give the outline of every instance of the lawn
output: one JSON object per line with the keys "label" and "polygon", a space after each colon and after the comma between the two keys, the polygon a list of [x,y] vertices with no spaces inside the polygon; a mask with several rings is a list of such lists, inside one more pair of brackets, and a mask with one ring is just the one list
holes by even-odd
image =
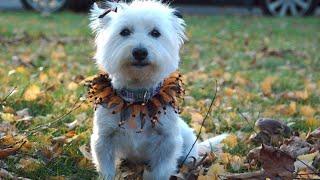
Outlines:
{"label": "lawn", "polygon": [[[188,40],[181,52],[182,59],[180,71],[185,75],[187,92],[183,107],[182,115],[187,122],[198,131],[203,117],[208,107],[208,103],[215,90],[216,82],[218,82],[218,90],[214,109],[206,123],[202,135],[202,140],[224,132],[234,134],[236,138],[231,145],[225,144],[225,153],[242,159],[254,145],[247,142],[256,121],[259,117],[267,117],[284,121],[292,128],[304,136],[309,130],[313,130],[320,125],[320,21],[318,17],[298,18],[288,18],[213,16],[186,16]],[[81,83],[83,78],[97,74],[97,68],[92,59],[94,52],[94,35],[89,31],[87,14],[78,14],[63,12],[46,18],[30,12],[1,12],[0,21],[0,99],[4,99],[15,86],[14,93],[0,103],[0,149],[11,146],[20,140],[28,139],[17,154],[0,161],[0,167],[17,175],[34,179],[94,179],[97,175],[91,163],[85,156],[91,131],[93,110],[90,103],[79,101],[79,97],[85,94],[86,89]],[[243,172],[242,163],[238,169],[225,162],[224,166],[231,172]],[[238,111],[248,118],[247,122]]]}

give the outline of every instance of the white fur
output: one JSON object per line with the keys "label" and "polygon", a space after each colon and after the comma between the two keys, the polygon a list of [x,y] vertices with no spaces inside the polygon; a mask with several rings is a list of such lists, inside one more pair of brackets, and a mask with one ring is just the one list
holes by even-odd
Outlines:
{"label": "white fur", "polygon": [[[180,61],[179,52],[181,46],[186,38],[184,32],[184,21],[173,14],[176,11],[167,5],[154,0],[136,0],[131,3],[108,3],[109,7],[118,7],[118,12],[111,12],[101,19],[97,18],[105,11],[94,5],[91,14],[91,27],[96,34],[96,41],[97,50],[95,56],[96,62],[100,67],[111,75],[113,88],[145,88],[154,87],[171,73],[177,70]],[[94,163],[102,176],[106,179],[113,179],[115,176],[115,160],[119,158],[126,158],[131,161],[145,163],[151,167],[145,171],[144,178],[148,180],[166,180],[175,171],[178,164],[178,160],[183,158],[189,150],[196,138],[191,128],[176,114],[172,108],[167,107],[167,115],[162,114],[159,119],[162,125],[158,124],[153,129],[149,120],[147,122],[142,133],[136,133],[137,129],[130,129],[126,124],[123,129],[118,127],[118,123],[120,118],[118,114],[113,115],[110,110],[99,105],[94,116],[93,133],[91,139],[91,145]],[[148,59],[150,65],[140,68],[132,67],[132,50],[136,47],[144,47],[149,51]],[[132,34],[128,37],[123,37],[118,35],[125,26],[132,30]],[[155,28],[160,31],[161,36],[157,38],[150,36],[150,31]],[[197,144],[189,155],[197,158]],[[138,118],[136,120],[139,126],[140,122]]]}

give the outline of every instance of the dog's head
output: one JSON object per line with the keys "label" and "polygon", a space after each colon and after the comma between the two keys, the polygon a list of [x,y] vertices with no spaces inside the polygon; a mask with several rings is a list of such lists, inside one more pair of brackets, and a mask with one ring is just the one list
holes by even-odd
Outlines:
{"label": "dog's head", "polygon": [[125,87],[135,88],[150,87],[160,82],[171,73],[177,70],[180,61],[179,54],[179,50],[185,39],[184,27],[185,25],[183,19],[176,10],[171,8],[167,5],[155,0],[135,0],[130,3],[118,2],[120,3],[106,2],[107,9],[110,8],[110,12],[106,14],[106,9],[98,7],[95,3],[91,11],[91,22],[90,26],[96,34],[96,41],[97,50],[95,56],[96,61],[98,65],[111,75],[112,78],[116,81],[118,88]]}

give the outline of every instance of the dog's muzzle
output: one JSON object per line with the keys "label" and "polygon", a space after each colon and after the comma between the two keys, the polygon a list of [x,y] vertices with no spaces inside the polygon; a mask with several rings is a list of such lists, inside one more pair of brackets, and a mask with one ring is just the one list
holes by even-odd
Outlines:
{"label": "dog's muzzle", "polygon": [[140,47],[138,48],[134,48],[132,51],[133,60],[132,65],[140,67],[142,67],[150,64],[150,61],[149,63],[147,56],[148,58],[148,50],[146,48]]}

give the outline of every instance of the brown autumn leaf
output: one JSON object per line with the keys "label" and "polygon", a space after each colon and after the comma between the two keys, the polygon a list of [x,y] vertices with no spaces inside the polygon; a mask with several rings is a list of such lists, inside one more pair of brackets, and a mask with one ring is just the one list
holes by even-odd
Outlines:
{"label": "brown autumn leaf", "polygon": [[12,123],[16,121],[17,119],[18,118],[14,116],[16,115],[9,113],[4,113],[0,112],[0,118],[6,122]]}
{"label": "brown autumn leaf", "polygon": [[233,155],[230,163],[230,167],[235,171],[239,171],[241,168],[242,167],[244,166],[244,159],[242,157],[235,155],[234,157]]}
{"label": "brown autumn leaf", "polygon": [[285,140],[283,144],[281,145],[280,150],[283,150],[281,151],[285,152],[292,157],[295,158],[301,155],[306,154],[311,150],[312,146],[312,145],[307,142],[299,137],[295,136],[293,136],[289,139]]}
{"label": "brown autumn leaf", "polygon": [[74,82],[70,82],[67,86],[67,89],[72,91],[77,89],[79,85],[78,84]]}
{"label": "brown autumn leaf", "polygon": [[86,159],[91,160],[92,160],[92,155],[89,150],[87,146],[85,144],[81,146],[80,145],[79,149],[82,154]]}
{"label": "brown autumn leaf", "polygon": [[292,102],[288,105],[284,104],[276,105],[274,108],[275,111],[280,113],[284,115],[291,116],[295,114],[297,110],[297,107],[296,102]]}
{"label": "brown autumn leaf", "polygon": [[301,106],[300,108],[300,112],[304,117],[308,118],[312,118],[314,116],[315,112],[316,112],[314,108],[308,105],[304,105],[306,106]]}
{"label": "brown autumn leaf", "polygon": [[224,166],[218,163],[214,163],[216,164],[213,164],[210,168],[208,172],[208,176],[209,175],[213,178],[211,179],[216,179],[220,178],[217,176],[225,174],[226,170],[225,170]]}
{"label": "brown autumn leaf", "polygon": [[289,100],[297,100],[295,101],[302,100],[307,100],[309,98],[309,94],[308,91],[304,90],[305,91],[296,91],[286,92],[281,95],[282,98]]}
{"label": "brown autumn leaf", "polygon": [[305,122],[305,123],[307,126],[308,127],[314,128],[315,127],[319,127],[320,125],[320,119],[317,118],[319,117],[309,117],[311,118],[307,118]]}
{"label": "brown autumn leaf", "polygon": [[23,146],[26,141],[23,142],[19,145],[17,145],[11,148],[1,149],[0,150],[0,159],[4,159],[11,155],[13,155]]}
{"label": "brown autumn leaf", "polygon": [[275,77],[266,77],[261,84],[261,87],[262,91],[265,96],[270,96],[272,93],[272,87],[275,82],[278,79]]}
{"label": "brown autumn leaf", "polygon": [[43,72],[42,71],[39,75],[39,79],[41,83],[46,83],[48,80],[49,79],[47,74]]}
{"label": "brown autumn leaf", "polygon": [[16,167],[19,169],[23,170],[25,172],[31,172],[35,171],[40,168],[43,163],[43,162],[40,161],[40,160],[32,158],[22,158],[24,159],[20,159],[19,163],[17,163]]}
{"label": "brown autumn leaf", "polygon": [[231,148],[235,147],[238,143],[238,139],[236,135],[231,134],[228,136],[224,139],[223,139],[222,143],[228,147]]}
{"label": "brown autumn leaf", "polygon": [[309,164],[307,165],[311,166],[314,160],[317,155],[318,153],[319,155],[319,151],[317,151],[312,153],[306,154],[304,154],[297,157],[299,160],[298,159],[295,163],[295,168],[297,171],[302,170],[308,168],[305,164]]}
{"label": "brown autumn leaf", "polygon": [[236,91],[234,89],[230,88],[228,88],[228,87],[224,89],[224,94],[227,96],[231,97]]}
{"label": "brown autumn leaf", "polygon": [[260,153],[260,157],[259,161],[260,161],[267,177],[272,178],[280,177],[283,179],[288,179],[288,180],[293,178],[293,173],[295,169],[294,165],[295,159],[293,158],[289,155],[272,146],[262,145],[262,147]]}
{"label": "brown autumn leaf", "polygon": [[242,74],[238,73],[236,73],[234,78],[234,82],[237,84],[245,86],[246,85],[248,85],[249,81],[249,80],[245,78]]}
{"label": "brown autumn leaf", "polygon": [[314,159],[312,163],[312,166],[319,170],[320,168],[320,154],[318,151],[318,153]]}
{"label": "brown autumn leaf", "polygon": [[23,97],[24,99],[24,100],[28,101],[32,101],[37,99],[41,93],[40,88],[40,87],[34,84],[32,85],[30,85],[24,93]]}
{"label": "brown autumn leaf", "polygon": [[312,138],[316,139],[320,139],[320,127],[316,129],[309,134],[308,133],[307,139],[314,139]]}

